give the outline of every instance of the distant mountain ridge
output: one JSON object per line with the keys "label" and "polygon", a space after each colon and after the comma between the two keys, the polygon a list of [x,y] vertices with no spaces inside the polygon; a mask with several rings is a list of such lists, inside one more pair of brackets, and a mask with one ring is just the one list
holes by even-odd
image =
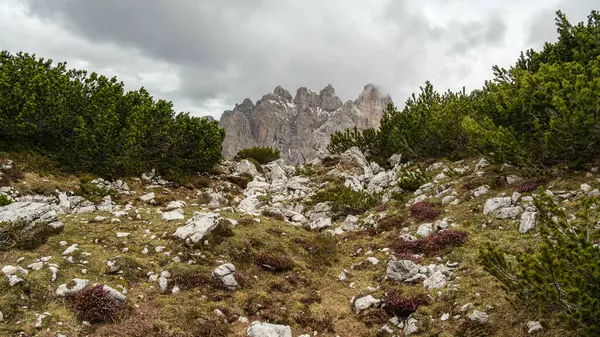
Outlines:
{"label": "distant mountain ridge", "polygon": [[277,86],[272,93],[268,93],[254,104],[249,98],[222,114],[219,125],[227,131],[223,146],[223,156],[232,157],[241,149],[256,146],[268,146],[278,148],[286,162],[297,163],[314,159],[320,151],[324,151],[332,133],[356,126],[360,129],[371,127],[377,128],[383,115],[383,109],[393,100],[373,84],[367,84],[357,99],[343,103],[341,99],[335,95],[335,90],[330,84],[318,93],[304,87],[299,88],[294,98],[284,87]]}

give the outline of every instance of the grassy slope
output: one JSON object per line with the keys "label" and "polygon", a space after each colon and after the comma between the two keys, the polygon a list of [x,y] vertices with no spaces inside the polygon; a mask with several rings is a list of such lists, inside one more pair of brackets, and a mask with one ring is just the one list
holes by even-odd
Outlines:
{"label": "grassy slope", "polygon": [[[50,270],[30,271],[26,284],[10,288],[5,278],[0,278],[0,308],[6,319],[0,323],[0,336],[10,336],[20,331],[39,336],[55,336],[58,332],[71,336],[162,336],[177,335],[188,336],[209,335],[209,329],[215,335],[243,336],[246,324],[234,323],[238,316],[248,316],[250,320],[263,320],[292,325],[294,336],[318,330],[321,336],[373,336],[386,319],[375,311],[357,316],[351,313],[352,296],[371,293],[366,288],[382,285],[373,295],[380,299],[388,289],[401,288],[406,294],[426,292],[421,285],[397,285],[384,280],[388,252],[382,252],[407,227],[413,234],[420,223],[410,217],[402,202],[388,203],[386,211],[398,219],[396,227],[377,233],[365,231],[340,236],[336,247],[316,234],[273,219],[263,218],[259,224],[247,218],[230,233],[222,233],[207,246],[192,250],[169,236],[181,223],[164,223],[156,211],[159,207],[145,205],[134,201],[143,219],[121,217],[121,223],[91,223],[87,221],[102,213],[61,216],[65,226],[64,232],[33,251],[17,251],[0,252],[1,265],[17,265],[17,259],[26,258],[18,265],[25,266],[42,256],[52,256],[51,262],[60,264],[59,280],[50,284]],[[441,217],[448,217],[469,233],[469,241],[463,246],[438,256],[425,259],[421,264],[457,261],[460,265],[450,285],[442,290],[427,291],[432,299],[431,304],[419,309],[416,316],[423,325],[421,336],[527,336],[525,321],[541,319],[535,308],[519,308],[511,305],[492,277],[485,273],[477,262],[479,246],[490,241],[511,252],[535,250],[537,240],[534,234],[518,234],[518,221],[492,220],[482,214],[482,206],[486,198],[501,192],[512,193],[514,186],[496,186],[488,195],[466,201],[456,206],[448,206]],[[56,287],[75,277],[86,278],[93,282],[124,286],[128,290],[129,308],[119,321],[101,326],[88,327],[81,324],[63,302],[52,295]],[[232,292],[220,289],[210,279],[210,271],[223,262],[233,262],[246,281],[242,289]],[[452,319],[442,323],[438,318],[445,313],[466,316],[457,310],[466,303],[473,303],[475,309],[485,310],[491,315],[490,324],[485,327],[471,326]],[[179,283],[190,283],[177,295],[159,294],[156,283],[147,283],[146,272],[168,270],[181,277]],[[294,270],[275,273],[257,266],[252,252],[289,257],[294,263]],[[448,179],[460,193],[467,194],[471,185],[492,184],[501,171],[491,166],[483,179],[470,176]],[[91,254],[80,258],[90,261],[86,264],[69,264],[62,258],[60,240],[79,244],[80,251]],[[592,180],[582,174],[552,180],[548,185],[557,188],[577,188],[581,182]],[[106,262],[119,256],[127,257],[126,276],[109,274]],[[230,322],[230,332],[216,332],[220,325],[212,321],[215,309],[221,310]],[[180,189],[163,191],[171,199],[193,199],[195,191]],[[44,320],[44,329],[34,329],[35,313],[50,312],[52,316]],[[349,269],[354,288],[336,279],[343,269]],[[567,336],[570,332],[555,327],[545,329],[544,336]],[[363,262],[373,255],[381,261],[377,266]],[[170,256],[154,252],[155,246],[165,246]],[[116,232],[130,232],[129,238],[117,238]],[[186,208],[186,219],[198,208]],[[145,246],[151,251],[147,256],[140,253]],[[237,219],[236,214],[222,214],[226,218]],[[171,260],[178,255],[183,262],[177,264]],[[60,178],[51,178],[49,183],[60,182]],[[29,174],[27,179],[40,180]],[[323,250],[314,254],[316,246]]]}

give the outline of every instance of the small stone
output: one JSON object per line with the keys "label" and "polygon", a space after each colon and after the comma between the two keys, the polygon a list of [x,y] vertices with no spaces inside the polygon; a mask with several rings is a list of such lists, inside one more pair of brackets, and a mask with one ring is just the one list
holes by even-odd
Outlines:
{"label": "small stone", "polygon": [[214,278],[219,279],[223,286],[230,290],[234,290],[239,287],[238,283],[235,277],[236,270],[234,265],[230,263],[226,263],[228,264],[223,264],[213,270],[212,274]]}
{"label": "small stone", "polygon": [[246,336],[249,337],[292,337],[292,331],[290,326],[272,324],[270,323],[263,323],[259,321],[253,321],[250,325],[246,331]]}
{"label": "small stone", "polygon": [[124,238],[129,236],[130,234],[131,233],[123,232],[117,232],[116,234],[117,238]]}
{"label": "small stone", "polygon": [[487,194],[489,191],[489,187],[487,186],[481,186],[471,192],[474,197],[478,197]]}
{"label": "small stone", "polygon": [[476,164],[475,169],[477,170],[481,170],[481,169],[486,167],[490,165],[488,161],[484,158],[480,158],[482,159]]}
{"label": "small stone", "polygon": [[506,177],[506,180],[509,185],[511,185],[515,183],[523,180],[523,178],[519,176],[515,175],[510,175]]}
{"label": "small stone", "polygon": [[172,290],[172,294],[174,294],[174,295],[179,293],[180,292],[180,288],[178,286],[174,286]]}
{"label": "small stone", "polygon": [[540,323],[539,321],[528,321],[527,324],[528,329],[528,333],[530,334],[543,330],[543,328]]}
{"label": "small stone", "polygon": [[165,292],[168,290],[168,279],[162,276],[158,278],[158,282],[160,291],[164,293]]}
{"label": "small stone", "polygon": [[62,255],[64,256],[72,254],[74,251],[78,250],[78,244],[72,244],[72,245],[68,247],[65,251],[63,251]]}
{"label": "small stone", "polygon": [[441,316],[440,320],[443,321],[444,321],[448,320],[450,316],[449,313],[445,313]]}
{"label": "small stone", "polygon": [[92,221],[92,222],[99,223],[104,221],[108,218],[107,217],[101,216],[96,216]]}
{"label": "small stone", "polygon": [[472,303],[468,303],[464,305],[458,310],[461,312],[465,312],[474,305]]}
{"label": "small stone", "polygon": [[28,268],[32,270],[37,271],[43,268],[44,264],[44,262],[36,262],[29,265],[28,264]]}
{"label": "small stone", "polygon": [[147,247],[146,247],[140,252],[144,255],[147,255],[149,251]]}
{"label": "small stone", "polygon": [[9,275],[8,278],[9,284],[11,287],[19,283],[24,282],[24,279],[21,278],[15,275]]}
{"label": "small stone", "polygon": [[467,317],[472,321],[478,322],[482,324],[484,324],[488,322],[489,316],[488,314],[482,311],[475,310]]}
{"label": "small stone", "polygon": [[433,233],[433,224],[429,223],[424,223],[426,224],[421,224],[418,228],[417,232],[417,236],[422,237],[426,237]]}
{"label": "small stone", "polygon": [[139,197],[139,199],[144,202],[149,202],[155,198],[155,193],[153,192],[149,193]]}
{"label": "small stone", "polygon": [[346,270],[342,271],[338,277],[338,280],[343,282],[348,280],[348,275]]}
{"label": "small stone", "polygon": [[55,293],[58,297],[63,297],[67,295],[76,293],[84,289],[89,283],[89,281],[84,279],[74,278],[67,284],[63,284],[58,287]]}
{"label": "small stone", "polygon": [[453,202],[458,200],[456,196],[452,195],[448,195],[450,196],[445,196],[442,200],[442,205],[446,205],[454,203]]}
{"label": "small stone", "polygon": [[237,321],[238,322],[244,324],[250,323],[249,322],[249,321],[247,317],[241,316],[240,316]]}
{"label": "small stone", "polygon": [[367,260],[369,262],[373,265],[377,265],[379,262],[379,260],[377,258],[373,257],[368,257]]}
{"label": "small stone", "polygon": [[417,324],[418,322],[417,320],[411,317],[409,317],[405,325],[404,330],[404,336],[408,336],[418,332],[418,328]]}
{"label": "small stone", "polygon": [[27,275],[28,273],[29,272],[25,269],[21,267],[16,267],[9,265],[5,266],[4,266],[1,271],[4,275],[9,276],[18,274]]}
{"label": "small stone", "polygon": [[370,295],[367,296],[359,298],[354,301],[354,308],[355,314],[359,314],[364,310],[365,310],[371,307],[376,307],[380,305],[381,301],[382,300],[376,299]]}

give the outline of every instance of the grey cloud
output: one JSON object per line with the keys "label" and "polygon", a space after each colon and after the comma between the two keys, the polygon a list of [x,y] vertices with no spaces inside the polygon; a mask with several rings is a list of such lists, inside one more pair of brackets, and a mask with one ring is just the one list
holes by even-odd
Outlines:
{"label": "grey cloud", "polygon": [[575,24],[582,21],[587,22],[587,17],[593,9],[600,10],[600,5],[597,0],[562,0],[556,5],[547,7],[537,11],[532,17],[529,26],[527,39],[528,43],[534,46],[539,47],[548,41],[555,41],[557,37],[555,22],[555,12],[560,9],[567,17],[572,24]]}
{"label": "grey cloud", "polygon": [[[366,83],[377,83],[387,89],[397,102],[401,102],[427,79],[444,78],[458,68],[462,77],[473,71],[460,56],[490,45],[503,44],[506,22],[498,15],[482,16],[481,21],[464,22],[454,21],[443,30],[436,29],[415,3],[407,0],[376,0],[368,4],[360,0],[329,1],[307,0],[278,1],[256,0],[190,1],[140,0],[28,0],[31,15],[60,24],[73,33],[90,41],[113,43],[137,50],[143,55],[172,65],[180,80],[173,99],[191,102],[198,107],[209,106],[207,102],[217,100],[231,106],[247,97],[255,99],[281,84],[293,93],[300,85],[319,90],[331,82],[342,99],[354,99]],[[455,64],[454,68],[428,65],[427,61],[436,58]],[[371,11],[368,17],[360,11]]]}

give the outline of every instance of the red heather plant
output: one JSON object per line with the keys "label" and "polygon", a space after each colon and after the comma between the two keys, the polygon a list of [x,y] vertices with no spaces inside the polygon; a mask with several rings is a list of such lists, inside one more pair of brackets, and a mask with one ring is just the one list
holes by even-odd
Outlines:
{"label": "red heather plant", "polygon": [[441,251],[449,247],[456,247],[464,244],[467,240],[467,233],[453,230],[445,230],[432,234],[426,237],[411,241],[407,241],[400,239],[392,244],[392,248],[399,254],[405,253],[422,254],[429,256],[436,255]]}
{"label": "red heather plant", "polygon": [[527,193],[535,191],[542,183],[538,182],[526,182],[517,186],[516,191],[520,193]]}
{"label": "red heather plant", "polygon": [[429,300],[425,294],[421,294],[416,296],[411,297],[407,297],[402,295],[402,291],[398,289],[394,289],[387,294],[384,299],[384,304],[383,309],[390,315],[401,317],[406,317],[415,312],[416,312],[419,306],[429,304]]}
{"label": "red heather plant", "polygon": [[442,212],[438,209],[437,205],[432,203],[426,202],[416,202],[411,207],[411,215],[417,219],[421,221],[431,221],[438,217]]}
{"label": "red heather plant", "polygon": [[92,287],[87,287],[70,297],[72,307],[80,320],[92,323],[100,323],[114,320],[119,310],[119,306],[109,294],[106,290],[103,289],[103,285],[96,285]]}

